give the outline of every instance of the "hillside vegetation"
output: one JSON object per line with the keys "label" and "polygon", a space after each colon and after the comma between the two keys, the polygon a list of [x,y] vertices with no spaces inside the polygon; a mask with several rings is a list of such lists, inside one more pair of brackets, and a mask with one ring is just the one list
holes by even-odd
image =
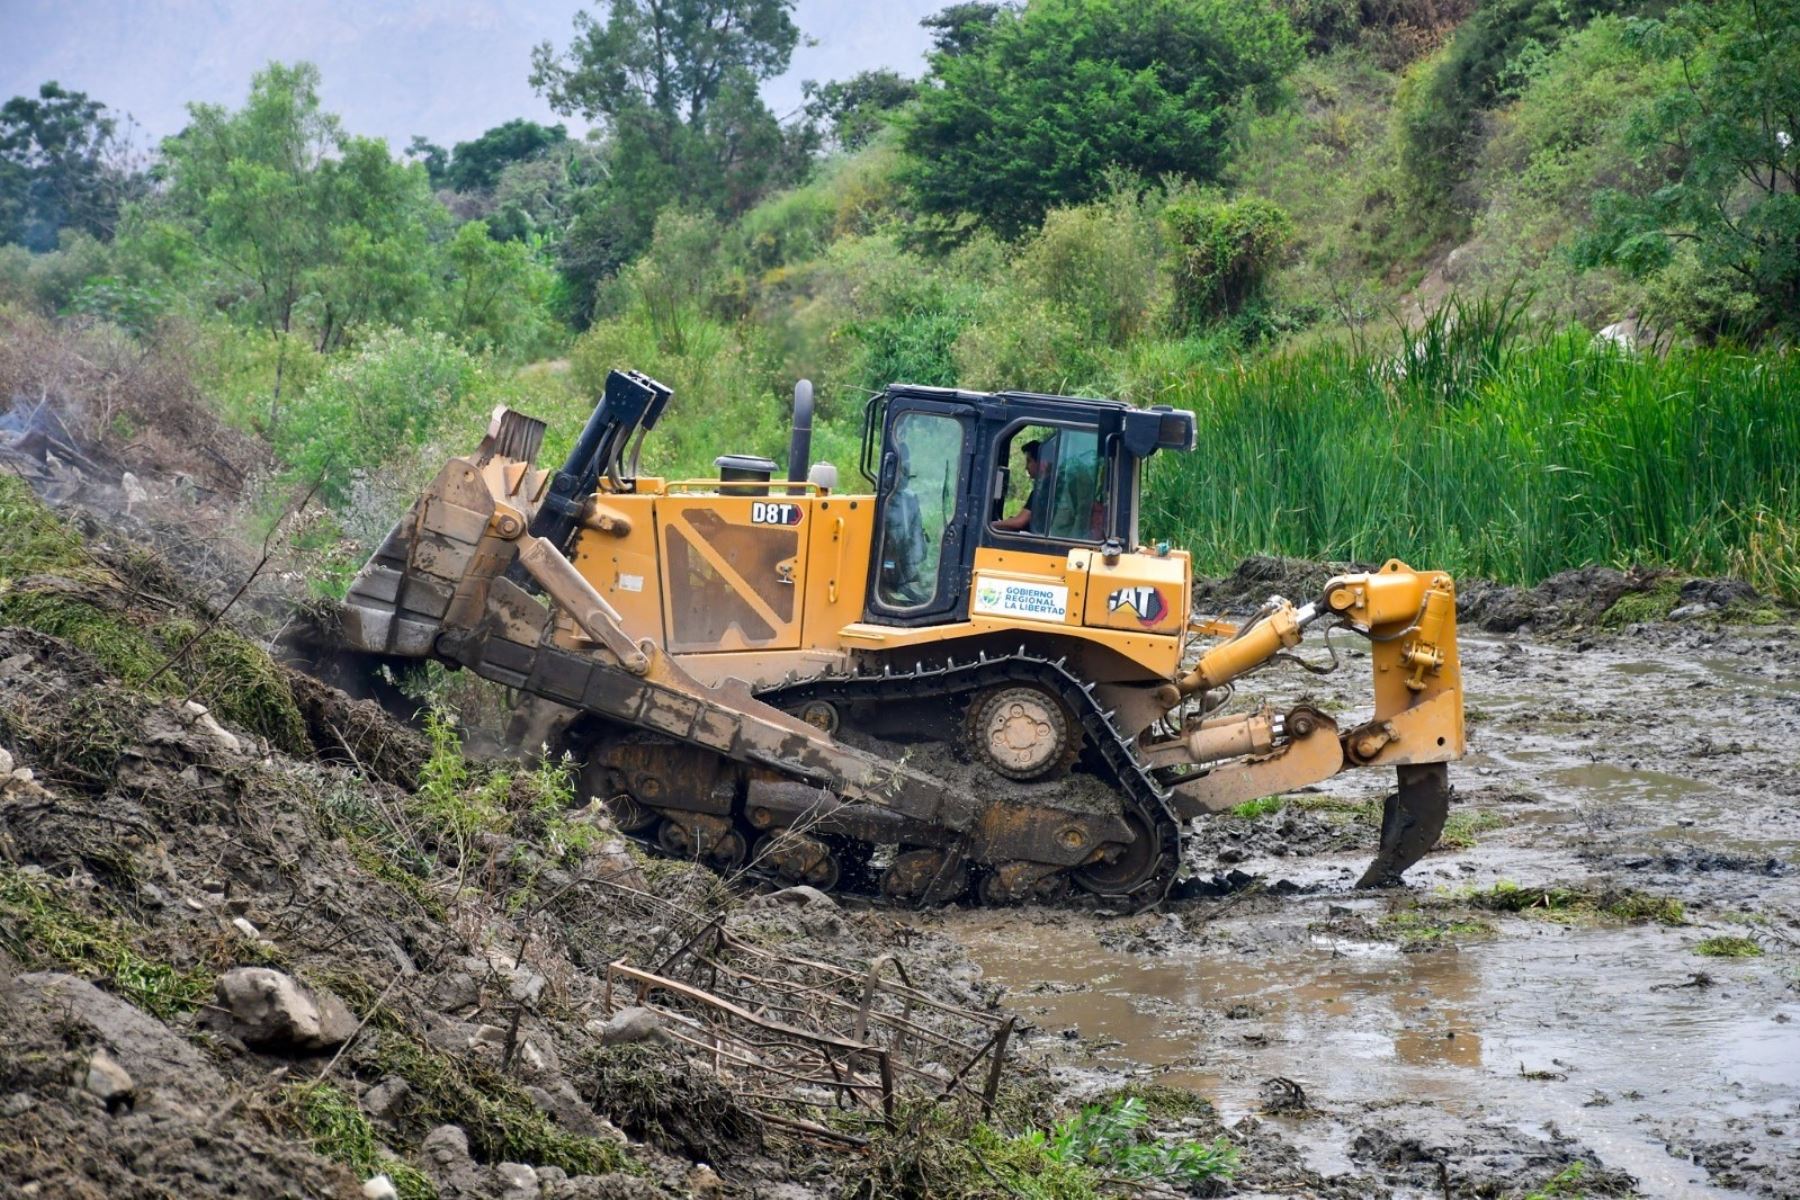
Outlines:
{"label": "hillside vegetation", "polygon": [[559,109],[600,123],[594,140],[515,119],[448,149],[418,137],[405,153],[348,131],[319,104],[316,70],[271,63],[239,108],[200,105],[144,172],[129,169],[104,106],[51,85],[0,113],[1,233],[0,319],[15,339],[49,321],[103,324],[186,363],[213,408],[269,446],[277,466],[259,478],[266,513],[311,490],[332,515],[307,527],[322,588],[337,586],[436,457],[472,442],[490,406],[510,402],[551,420],[554,455],[581,424],[609,368],[632,365],[676,388],[676,408],[645,450],[648,471],[703,476],[718,452],[782,453],[792,380],[814,378],[823,410],[815,454],[849,466],[866,398],[891,382],[1102,394],[1196,411],[1200,452],[1155,468],[1144,534],[1190,545],[1208,569],[1256,552],[1406,559],[1522,583],[1589,561],[1741,572],[1762,588],[1800,596],[1800,421],[1793,416],[1791,342],[1800,305],[1800,80],[1800,9],[1793,0],[1679,4],[1589,0],[1284,0],[1272,7],[1199,0],[1035,0],[1026,6],[956,3],[928,21],[937,46],[923,81],[881,71],[813,86],[806,117],[783,125],[755,95],[801,37],[786,2],[693,2],[668,8],[619,2],[581,19],[569,47],[540,50],[532,79]]}

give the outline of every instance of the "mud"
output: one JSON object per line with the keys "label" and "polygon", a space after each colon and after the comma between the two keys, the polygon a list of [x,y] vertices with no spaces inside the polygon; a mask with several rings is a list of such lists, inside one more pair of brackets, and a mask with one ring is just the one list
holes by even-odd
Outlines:
{"label": "mud", "polygon": [[[1352,772],[1256,818],[1225,817],[1200,826],[1187,854],[1202,897],[1121,922],[1081,913],[959,911],[932,919],[963,942],[1037,1028],[1025,1042],[1077,1094],[1123,1078],[1154,1078],[1211,1096],[1226,1122],[1250,1122],[1299,1149],[1306,1169],[1356,1195],[1525,1195],[1578,1162],[1582,1195],[1791,1197],[1800,1189],[1800,890],[1800,641],[1792,626],[1745,628],[1659,623],[1581,641],[1465,633],[1461,649],[1470,717],[1470,756],[1454,769],[1453,841],[1415,867],[1403,894],[1352,892],[1375,835],[1365,805],[1388,781]],[[1355,650],[1339,675],[1291,683],[1334,712],[1355,710],[1367,661]],[[1680,901],[1683,924],[1611,915],[1589,898],[1623,895]],[[1699,957],[1695,945],[1716,933],[1749,934],[1764,952],[1748,960]],[[1477,904],[1503,880],[1542,894]],[[1273,1113],[1290,1093],[1270,1080],[1291,1080],[1304,1096],[1304,1110]]]}

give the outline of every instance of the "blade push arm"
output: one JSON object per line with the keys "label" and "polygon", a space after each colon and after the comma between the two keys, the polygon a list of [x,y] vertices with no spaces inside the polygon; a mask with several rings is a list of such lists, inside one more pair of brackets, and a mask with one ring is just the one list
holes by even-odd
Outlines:
{"label": "blade push arm", "polygon": [[1328,617],[1369,639],[1374,701],[1372,718],[1342,732],[1330,717],[1310,707],[1189,721],[1180,737],[1146,748],[1156,765],[1209,768],[1173,787],[1180,809],[1189,816],[1315,783],[1350,766],[1440,764],[1462,756],[1464,739],[1460,669],[1456,654],[1454,588],[1449,576],[1440,572],[1416,572],[1394,559],[1377,571],[1332,578],[1318,602],[1298,607],[1277,596],[1260,616],[1232,638],[1204,652],[1192,669],[1163,689],[1161,697],[1171,709],[1184,697],[1223,687],[1300,643],[1307,627]]}

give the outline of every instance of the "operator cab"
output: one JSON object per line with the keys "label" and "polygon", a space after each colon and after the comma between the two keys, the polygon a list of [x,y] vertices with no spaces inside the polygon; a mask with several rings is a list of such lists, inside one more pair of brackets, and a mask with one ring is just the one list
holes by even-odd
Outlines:
{"label": "operator cab", "polygon": [[876,491],[877,510],[866,620],[900,626],[936,624],[969,611],[968,591],[978,549],[986,548],[1035,555],[1063,555],[1082,547],[1115,556],[1136,547],[1141,464],[1158,449],[1191,450],[1196,436],[1192,413],[1163,407],[1142,410],[1114,401],[1009,392],[992,394],[897,384],[872,400],[866,409],[861,469]]}

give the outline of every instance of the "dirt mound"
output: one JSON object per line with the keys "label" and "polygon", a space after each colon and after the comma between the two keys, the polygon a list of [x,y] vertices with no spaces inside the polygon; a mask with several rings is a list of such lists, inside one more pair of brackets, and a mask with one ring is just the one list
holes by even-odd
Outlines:
{"label": "dirt mound", "polygon": [[[1457,579],[1458,621],[1490,632],[1509,633],[1525,630],[1549,632],[1601,626],[1620,627],[1640,622],[1713,616],[1764,619],[1781,612],[1742,580],[1697,578],[1682,580],[1667,572],[1641,568],[1622,571],[1599,565],[1560,572],[1529,588],[1476,579]],[[1282,595],[1299,605],[1319,598],[1327,581],[1337,574],[1375,570],[1378,564],[1326,562],[1256,555],[1243,561],[1230,576],[1220,579],[1194,579],[1194,609],[1201,614],[1251,612],[1273,595]]]}

